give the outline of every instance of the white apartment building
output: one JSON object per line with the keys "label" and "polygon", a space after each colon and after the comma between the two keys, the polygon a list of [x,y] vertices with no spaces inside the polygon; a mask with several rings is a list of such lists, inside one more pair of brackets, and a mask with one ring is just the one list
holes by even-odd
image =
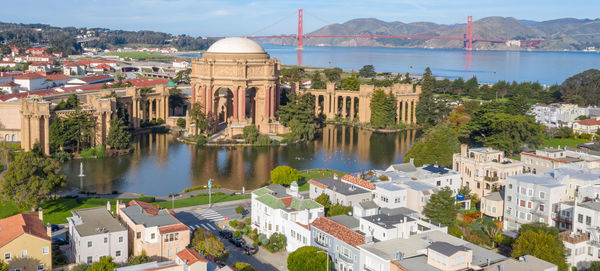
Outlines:
{"label": "white apartment building", "polygon": [[74,262],[79,263],[90,264],[97,261],[102,257],[109,256],[117,263],[123,263],[127,262],[128,256],[128,234],[127,229],[109,212],[110,204],[106,207],[102,207],[83,209],[71,211],[74,216],[67,218],[69,225],[70,258]]}
{"label": "white apartment building", "polygon": [[473,193],[477,194],[480,198],[496,190],[500,190],[505,184],[507,177],[523,173],[523,164],[521,161],[505,158],[503,151],[495,150],[491,148],[470,148],[465,144],[461,144],[461,152],[453,155],[453,170],[459,172],[461,177],[461,186],[468,186]]}
{"label": "white apartment building", "polygon": [[574,212],[572,218],[573,226],[573,230],[561,232],[561,237],[567,250],[567,263],[571,266],[575,266],[579,270],[588,268],[591,262],[600,260],[600,245],[599,240],[600,228],[600,202],[594,200],[573,204],[573,208]]}
{"label": "white apartment building", "polygon": [[[436,165],[424,165],[421,167],[416,167],[411,163],[406,163],[402,164],[398,164],[392,165],[385,170],[387,172],[391,172],[398,173],[402,177],[406,177],[416,181],[422,182],[439,188],[448,187],[456,194],[457,194],[461,186],[461,177],[460,173],[454,170]],[[393,179],[395,175],[390,175],[389,177]]]}
{"label": "white apartment building", "polygon": [[561,104],[555,103],[549,105],[541,104],[537,104],[533,106],[530,112],[533,114],[537,122],[547,127],[572,127],[575,120],[580,116],[584,116],[588,117],[600,114],[600,109],[593,107],[583,107],[573,104]]}
{"label": "white apartment building", "polygon": [[251,227],[261,233],[270,236],[274,233],[285,234],[287,241],[287,250],[291,252],[302,246],[306,246],[311,244],[309,224],[319,217],[324,215],[324,207],[313,200],[303,198],[299,195],[297,183],[293,182],[288,190],[280,185],[271,185],[253,191],[251,200],[252,204]]}

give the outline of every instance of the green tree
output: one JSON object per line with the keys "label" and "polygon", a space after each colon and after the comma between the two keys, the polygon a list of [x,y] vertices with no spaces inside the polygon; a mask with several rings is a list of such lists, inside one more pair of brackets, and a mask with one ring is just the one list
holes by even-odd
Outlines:
{"label": "green tree", "polygon": [[326,84],[324,80],[322,80],[321,75],[318,71],[316,71],[313,74],[312,78],[311,76],[311,89],[324,89],[326,88]]}
{"label": "green tree", "polygon": [[382,89],[377,89],[373,92],[370,104],[371,114],[370,124],[374,127],[378,128],[382,128],[394,126],[396,121],[397,113],[397,101],[395,97],[392,93],[386,94]]}
{"label": "green tree", "polygon": [[332,205],[331,205],[327,211],[327,216],[332,217],[332,216],[343,215],[347,215],[353,210],[352,206],[345,206],[337,203]]}
{"label": "green tree", "polygon": [[445,166],[447,167],[452,165],[453,154],[458,152],[460,147],[457,134],[453,128],[448,125],[439,124],[425,131],[423,136],[416,142],[414,142],[412,147],[405,155],[404,161],[407,162],[413,157],[415,166],[421,166],[425,164],[429,164],[432,165],[437,163],[440,166]]}
{"label": "green tree", "polygon": [[408,84],[412,83],[411,82],[411,80],[409,72],[407,72],[404,76],[403,83]]}
{"label": "green tree", "polygon": [[229,255],[222,242],[218,237],[211,232],[203,228],[199,228],[194,231],[192,240],[191,241],[191,247],[199,252],[203,255],[210,255],[214,257],[218,261],[226,261]]}
{"label": "green tree", "polygon": [[11,161],[12,163],[12,160],[13,162],[15,149],[8,142],[4,140],[0,140],[0,162],[1,160],[4,166],[4,169],[7,169]]}
{"label": "green tree", "polygon": [[14,204],[22,211],[39,207],[42,203],[50,198],[60,188],[64,186],[66,177],[60,174],[61,170],[60,163],[54,159],[40,156],[32,152],[24,152],[19,155],[16,160],[11,163],[3,176],[3,182],[1,183],[0,194],[5,202],[10,202]]}
{"label": "green tree", "polygon": [[186,101],[186,97],[182,90],[175,86],[169,89],[169,98],[168,96],[169,102],[169,110],[173,110],[178,107],[182,107],[185,105]]}
{"label": "green tree", "polygon": [[422,83],[421,92],[419,96],[419,100],[416,106],[415,113],[416,118],[418,123],[425,127],[432,126],[436,124],[435,117],[435,113],[431,109],[436,107],[434,98],[433,93],[435,81],[431,74],[431,71],[429,67],[427,67],[423,75],[423,79]]}
{"label": "green tree", "polygon": [[256,126],[254,125],[248,125],[243,128],[243,137],[246,143],[251,144],[252,144],[256,143],[259,135],[259,132]]}
{"label": "green tree", "polygon": [[359,91],[360,87],[360,83],[357,77],[355,76],[351,76],[346,78],[341,82],[340,89],[345,90],[355,91]]}
{"label": "green tree", "polygon": [[572,136],[573,132],[572,128],[564,126],[558,129],[558,131],[557,136],[561,138],[562,139],[569,138]]}
{"label": "green tree", "polygon": [[189,83],[190,81],[191,68],[189,68],[187,69],[178,71],[176,74],[176,77],[171,80],[174,83],[184,82],[185,83]]}
{"label": "green tree", "polygon": [[585,270],[587,271],[600,271],[600,261],[594,261],[592,262],[591,262],[590,266]]}
{"label": "green tree", "polygon": [[594,69],[590,69],[566,79],[559,87],[559,91],[564,102],[573,103],[580,105],[600,105],[600,70]]}
{"label": "green tree", "polygon": [[558,229],[554,227],[550,227],[542,223],[533,223],[524,225],[519,229],[519,233],[517,238],[513,244],[513,249],[511,253],[512,257],[517,258],[524,255],[531,255],[559,266],[559,270],[566,270],[567,266],[565,258],[566,250],[562,241],[558,235]]}
{"label": "green tree", "polygon": [[63,100],[53,109],[56,110],[71,110],[79,107],[79,102],[78,98],[76,94],[72,94],[66,99],[68,100]]}
{"label": "green tree", "polygon": [[8,264],[6,263],[1,259],[0,260],[0,271],[8,271]]}
{"label": "green tree", "polygon": [[245,208],[241,205],[240,205],[236,207],[235,210],[236,213],[241,215],[244,214],[245,210]]}
{"label": "green tree", "polygon": [[335,67],[337,68],[325,69],[324,72],[325,76],[329,82],[339,82],[341,79],[342,72],[343,72],[341,68],[339,68]]}
{"label": "green tree", "polygon": [[233,265],[233,266],[236,270],[243,271],[256,271],[256,269],[252,267],[249,263],[241,262],[235,262]]}
{"label": "green tree", "polygon": [[452,190],[448,187],[444,187],[436,193],[431,196],[429,201],[424,208],[424,214],[429,218],[437,222],[450,227],[450,226],[454,225],[456,217],[458,213],[458,207],[456,204],[455,198],[452,194]]}
{"label": "green tree", "polygon": [[277,166],[277,167],[272,170],[271,169],[270,175],[271,179],[271,183],[276,184],[288,184],[288,185],[295,181],[295,183],[299,181],[301,176],[299,174],[297,170],[288,166]]}
{"label": "green tree", "polygon": [[99,261],[98,262],[94,262],[87,270],[88,271],[114,271],[114,269],[118,267],[113,261],[111,257],[109,256],[104,256],[106,257],[101,257]]}
{"label": "green tree", "polygon": [[141,264],[151,262],[152,260],[146,253],[144,249],[141,254],[142,255],[135,256],[129,259],[128,263],[126,264],[129,266]]}
{"label": "green tree", "polygon": [[131,138],[131,135],[121,118],[115,117],[110,122],[110,126],[107,138],[107,143],[111,148],[116,149],[127,149],[129,146]]}
{"label": "green tree", "polygon": [[82,147],[90,146],[94,143],[95,127],[95,118],[90,113],[76,109],[63,118],[56,118],[50,126],[50,145],[54,150],[61,149],[67,146],[74,147],[75,151],[79,152]]}
{"label": "green tree", "polygon": [[465,82],[464,87],[466,91],[468,96],[472,98],[477,99],[479,96],[479,87],[477,79],[474,75],[473,77]]}
{"label": "green tree", "polygon": [[300,83],[302,79],[303,79],[305,75],[305,71],[304,68],[298,67],[291,67],[293,68],[283,69],[281,71],[282,82],[285,82]]}
{"label": "green tree", "polygon": [[314,122],[314,114],[315,96],[310,94],[306,94],[299,96],[293,93],[288,94],[289,100],[287,104],[281,106],[277,113],[279,117],[279,121],[284,125],[290,128],[293,137],[298,140],[312,140],[316,132],[316,125]]}
{"label": "green tree", "polygon": [[194,103],[190,112],[190,117],[193,122],[195,126],[195,134],[198,135],[199,131],[206,130],[208,127],[208,120],[202,109],[202,104],[198,102]]}
{"label": "green tree", "polygon": [[375,69],[373,65],[364,65],[359,71],[359,76],[362,77],[372,77],[376,76],[376,74]]}
{"label": "green tree", "polygon": [[330,205],[330,199],[328,195],[324,193],[322,193],[314,200],[318,203],[324,206],[325,209],[329,209]]}
{"label": "green tree", "polygon": [[87,264],[83,263],[75,265],[71,269],[71,271],[85,271],[90,267]]}
{"label": "green tree", "polygon": [[462,195],[466,197],[470,195],[471,193],[471,188],[470,190],[469,186],[464,186],[462,187],[461,187],[458,193],[458,194]]}
{"label": "green tree", "polygon": [[[317,271],[334,270],[333,263],[331,259],[326,259],[330,256],[324,251],[315,247],[309,246],[305,246],[299,248],[293,252],[288,255],[287,262],[287,269],[291,271]],[[329,263],[329,267],[327,267],[327,263]]]}
{"label": "green tree", "polygon": [[176,123],[178,127],[183,128],[187,127],[186,126],[186,119],[184,118],[178,118],[177,121],[177,123]]}

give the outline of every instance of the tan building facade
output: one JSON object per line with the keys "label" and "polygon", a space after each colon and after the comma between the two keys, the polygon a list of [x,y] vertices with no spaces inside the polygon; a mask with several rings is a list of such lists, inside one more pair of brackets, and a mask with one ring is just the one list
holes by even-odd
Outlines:
{"label": "tan building facade", "polygon": [[279,81],[280,62],[276,59],[272,59],[259,44],[251,40],[243,38],[225,38],[214,43],[201,58],[192,61],[192,71],[190,75],[192,88],[192,104],[200,103],[204,113],[218,124],[224,124],[229,128],[241,127],[252,124],[256,125],[261,133],[278,133],[282,128],[276,120],[275,112],[279,109],[281,91]]}
{"label": "tan building facade", "polygon": [[453,154],[453,170],[458,171],[461,175],[462,186],[468,186],[473,193],[477,194],[480,198],[490,193],[501,189],[505,184],[507,177],[523,173],[523,163],[514,159],[505,158],[503,152],[489,148],[469,148],[466,144],[462,144],[460,153]]}
{"label": "tan building facade", "polygon": [[7,263],[9,270],[18,271],[31,271],[52,270],[52,257],[50,233],[46,229],[43,224],[41,219],[41,215],[29,214],[20,214],[5,218],[0,220],[0,255],[2,260]]}
{"label": "tan building facade", "polygon": [[504,208],[504,204],[503,191],[500,192],[496,191],[489,194],[481,198],[481,210],[482,214],[488,217],[501,221],[503,220]]}
{"label": "tan building facade", "polygon": [[329,119],[334,119],[338,116],[352,120],[357,120],[361,122],[369,122],[371,115],[370,105],[371,97],[375,89],[381,89],[388,93],[393,93],[397,100],[397,123],[416,124],[416,106],[418,102],[421,91],[421,86],[410,84],[395,84],[390,87],[376,87],[372,85],[360,85],[359,91],[337,90],[335,84],[328,82],[325,90],[303,90],[304,93],[309,93],[315,96],[315,115],[324,114]]}

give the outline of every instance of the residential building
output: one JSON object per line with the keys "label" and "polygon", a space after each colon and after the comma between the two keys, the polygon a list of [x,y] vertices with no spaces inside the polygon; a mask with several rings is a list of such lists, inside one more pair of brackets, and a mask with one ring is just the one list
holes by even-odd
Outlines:
{"label": "residential building", "polygon": [[495,271],[504,270],[508,271],[512,270],[527,271],[558,271],[558,266],[548,262],[540,259],[531,255],[523,255],[517,259],[511,258],[507,258],[499,262],[483,267],[483,271]]}
{"label": "residential building", "polygon": [[412,210],[416,211],[420,214],[422,214],[425,206],[427,205],[431,196],[439,191],[437,187],[424,183],[416,181],[410,181],[399,184],[400,186],[406,189],[407,193],[406,207]]}
{"label": "residential building", "polygon": [[113,78],[108,75],[95,75],[93,76],[84,77],[78,78],[74,78],[68,81],[65,86],[66,87],[78,86],[95,84],[108,82],[113,81]]}
{"label": "residential building", "polygon": [[50,227],[45,228],[42,221],[44,216],[41,211],[37,215],[33,214],[19,214],[9,217],[0,220],[0,255],[2,260],[7,263],[9,271],[33,271],[52,270],[51,232]]}
{"label": "residential building", "polygon": [[535,153],[521,152],[521,160],[524,164],[524,170],[531,173],[536,174],[540,172],[565,166],[566,165],[576,165],[582,167],[586,166],[587,164],[585,160],[577,156],[570,156],[566,149],[554,148],[545,148],[540,150],[536,150]]}
{"label": "residential building", "polygon": [[11,94],[16,93],[20,91],[21,87],[20,85],[13,82],[8,82],[10,83],[1,84],[0,87],[0,91],[3,91],[1,92]]}
{"label": "residential building", "polygon": [[63,73],[66,75],[72,76],[77,75],[81,75],[86,73],[86,68],[87,68],[85,64],[78,62],[67,62],[63,63]]}
{"label": "residential building", "polygon": [[356,219],[361,217],[375,215],[379,213],[379,211],[380,207],[373,201],[363,201],[365,202],[361,202],[355,203],[353,205],[353,215]]}
{"label": "residential building", "polygon": [[461,186],[461,177],[458,171],[436,165],[424,165],[421,167],[415,167],[412,163],[396,164],[392,165],[386,169],[386,172],[394,172],[399,173],[402,177],[407,177],[414,181],[419,181],[439,188],[448,187],[452,190],[454,194],[457,194]]}
{"label": "residential building", "polygon": [[573,104],[561,104],[555,103],[550,105],[542,104],[537,104],[532,107],[531,112],[534,116],[537,122],[547,127],[572,127],[575,121],[581,116],[588,117],[598,115],[600,114],[600,109],[593,107],[584,107]]}
{"label": "residential building", "polygon": [[388,208],[392,208],[407,207],[407,201],[408,193],[407,189],[396,183],[389,181],[384,181],[375,183],[375,189],[373,192],[373,201],[380,207]]}
{"label": "residential building", "polygon": [[567,250],[567,263],[571,266],[577,267],[578,271],[588,268],[593,261],[600,259],[600,202],[597,200],[591,200],[589,201],[584,201],[580,203],[574,202],[573,207],[572,226],[572,230],[564,231],[560,235]]}
{"label": "residential building", "polygon": [[319,179],[312,179],[308,181],[310,186],[309,193],[311,199],[315,199],[322,194],[328,195],[331,203],[334,204],[340,204],[346,206],[351,206],[355,203],[371,200],[372,196],[371,192],[356,185],[343,182],[333,178],[321,178]]}
{"label": "residential building", "polygon": [[453,170],[459,172],[461,176],[462,186],[466,186],[470,188],[473,193],[477,194],[480,198],[496,190],[500,190],[504,187],[507,177],[523,173],[523,163],[515,160],[504,157],[504,152],[490,148],[470,148],[465,144],[461,144],[461,152],[453,155]]}
{"label": "residential building", "polygon": [[46,76],[46,87],[49,88],[53,88],[65,85],[71,78],[70,76],[63,74],[49,74],[47,75]]}
{"label": "residential building", "polygon": [[127,230],[110,212],[110,204],[106,207],[101,207],[75,210],[71,211],[73,217],[67,218],[69,226],[70,258],[73,262],[80,263],[85,263],[89,265],[103,257],[108,256],[112,257],[114,262],[119,263],[123,263],[127,262],[128,256],[128,234]]}
{"label": "residential building", "polygon": [[27,90],[33,90],[44,89],[46,86],[46,81],[45,77],[36,73],[25,73],[27,74],[23,74],[14,76],[14,83],[18,84],[23,88]]}
{"label": "residential building", "polygon": [[234,271],[228,266],[219,268],[216,263],[203,256],[195,250],[187,248],[178,252],[175,260],[159,262],[155,261],[153,262],[135,265],[116,268],[115,271],[147,271],[149,270],[174,271]]}
{"label": "residential building", "polygon": [[142,251],[145,251],[147,255],[156,260],[174,260],[178,252],[186,248],[190,242],[190,229],[175,217],[172,211],[164,209],[160,209],[152,204],[135,200],[133,200],[125,204],[117,202],[117,216],[120,222],[126,226],[128,231],[129,251],[133,256],[141,255]]}
{"label": "residential building", "polygon": [[288,189],[280,185],[271,185],[256,190],[252,192],[252,201],[251,227],[261,233],[270,236],[275,233],[282,234],[286,236],[288,251],[293,251],[302,246],[310,245],[311,238],[309,225],[317,218],[324,215],[324,207],[311,199],[304,199],[298,192],[298,186],[296,182],[293,182]]}
{"label": "residential building", "polygon": [[541,222],[554,227],[554,223],[552,220],[553,206],[565,198],[566,189],[566,185],[561,183],[550,177],[531,174],[523,174],[521,175],[511,176],[507,178],[507,184],[505,188],[504,215],[504,222],[503,224],[504,230],[511,230],[515,231],[519,229],[521,225],[534,222]]}
{"label": "residential building", "polygon": [[481,200],[480,209],[483,215],[489,218],[495,219],[501,221],[503,220],[504,210],[504,190],[493,192],[485,196]]}
{"label": "residential building", "polygon": [[592,118],[576,121],[573,125],[572,130],[573,128],[573,133],[582,134],[586,134],[595,135],[598,130],[600,127],[600,117],[594,117],[596,118]]}
{"label": "residential building", "polygon": [[412,271],[464,270],[468,268],[476,270],[488,265],[505,260],[506,257],[445,233],[440,231],[432,231],[430,232],[417,234],[405,239],[394,239],[378,242],[368,242],[363,245],[359,245],[360,253],[360,262],[361,270],[378,271],[393,271],[397,270]]}
{"label": "residential building", "polygon": [[417,233],[417,219],[412,218],[401,214],[389,215],[381,213],[373,216],[362,217],[359,219],[360,223],[359,229],[365,236],[379,240],[386,240],[400,238],[407,238],[412,235]]}
{"label": "residential building", "polygon": [[365,236],[356,231],[359,223],[356,218],[345,215],[331,217],[318,217],[311,225],[311,246],[325,250],[331,258],[335,266],[335,270],[360,270],[360,263],[359,259],[360,255],[359,245],[365,244]]}

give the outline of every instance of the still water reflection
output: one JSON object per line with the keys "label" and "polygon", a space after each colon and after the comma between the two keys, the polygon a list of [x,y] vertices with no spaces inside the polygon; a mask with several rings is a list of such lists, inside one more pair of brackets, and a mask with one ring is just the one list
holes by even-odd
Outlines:
{"label": "still water reflection", "polygon": [[84,177],[78,177],[81,160],[73,160],[65,164],[63,170],[67,176],[68,188],[76,188],[101,193],[109,193],[113,191],[142,193],[148,195],[164,196],[175,192],[179,192],[188,187],[206,184],[209,178],[213,179],[214,183],[226,188],[239,189],[243,187],[250,189],[258,187],[269,179],[270,170],[279,165],[288,165],[297,169],[330,168],[346,172],[353,172],[375,168],[382,169],[395,162],[402,162],[405,153],[410,147],[418,132],[412,131],[389,134],[376,133],[352,127],[328,125],[323,129],[320,137],[312,142],[274,147],[198,147],[178,142],[173,136],[166,134],[148,134],[136,136],[134,140],[135,150],[131,155],[99,159],[83,160]]}

